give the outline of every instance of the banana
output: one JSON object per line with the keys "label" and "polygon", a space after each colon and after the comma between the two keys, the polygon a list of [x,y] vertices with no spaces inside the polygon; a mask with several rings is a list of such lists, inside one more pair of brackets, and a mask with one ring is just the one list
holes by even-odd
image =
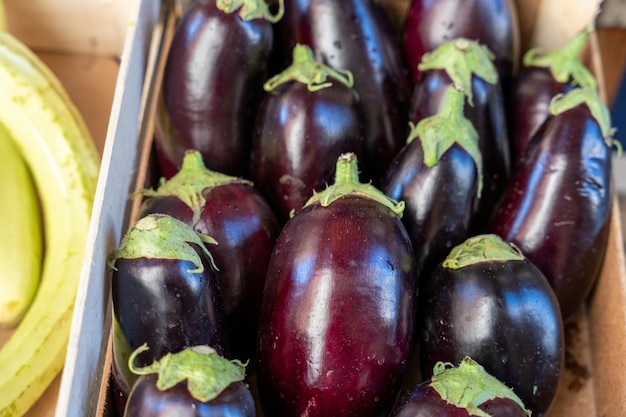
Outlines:
{"label": "banana", "polygon": [[38,195],[27,165],[4,126],[0,123],[0,153],[2,160],[0,167],[0,194],[4,202],[0,205],[0,219],[5,219],[0,224],[1,237],[0,242],[0,327],[13,327],[20,321],[30,304],[37,289],[40,277],[42,257],[42,234]]}
{"label": "banana", "polygon": [[0,351],[0,417],[22,416],[32,405],[60,372],[64,364],[74,305],[84,253],[99,168],[99,157],[84,121],[58,80],[38,57],[16,38],[6,32],[0,32],[0,122],[5,126],[30,168],[39,192],[43,213],[45,252],[41,279],[38,291],[29,309],[11,337]]}
{"label": "banana", "polygon": [[6,31],[7,29],[6,16],[3,2],[4,1],[0,0],[0,31]]}

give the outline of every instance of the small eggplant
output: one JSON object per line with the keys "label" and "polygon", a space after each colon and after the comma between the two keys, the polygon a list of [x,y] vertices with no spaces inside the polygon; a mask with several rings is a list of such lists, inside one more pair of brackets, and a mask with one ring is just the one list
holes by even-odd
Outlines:
{"label": "small eggplant", "polygon": [[181,165],[186,149],[195,149],[201,152],[208,167],[212,170],[235,176],[246,176],[248,172],[250,145],[252,139],[254,119],[263,92],[262,86],[267,74],[267,66],[273,43],[273,32],[272,23],[280,19],[283,11],[282,6],[276,15],[271,15],[265,0],[197,0],[188,7],[178,24],[168,52],[155,122],[155,144],[159,167],[163,176],[169,178],[177,172]]}
{"label": "small eggplant", "polygon": [[516,71],[520,52],[520,31],[516,6],[514,0],[412,0],[404,27],[404,52],[412,77],[413,84],[417,84],[422,75],[418,67],[423,55],[456,38],[465,38],[472,39],[485,45],[495,54],[495,62],[501,81],[506,85]]}
{"label": "small eggplant", "polygon": [[243,360],[251,357],[255,351],[260,307],[266,272],[271,252],[280,230],[280,226],[270,206],[250,182],[209,170],[204,166],[201,154],[197,151],[187,151],[181,170],[169,180],[163,180],[157,190],[144,190],[140,193],[147,198],[143,203],[139,215],[141,217],[158,213],[167,214],[182,221],[200,234],[210,236],[219,243],[210,247],[211,253],[218,269],[215,273],[219,284],[224,306],[226,327],[232,356]]}
{"label": "small eggplant", "polygon": [[425,118],[413,127],[405,146],[395,158],[381,183],[380,189],[392,199],[405,202],[405,209],[402,220],[410,236],[415,257],[418,277],[427,276],[447,256],[451,249],[469,237],[475,200],[479,198],[482,191],[482,157],[478,143],[478,134],[471,122],[464,117],[465,94],[454,86],[450,85],[440,112],[434,116]]}
{"label": "small eggplant", "polygon": [[205,243],[215,243],[212,238],[198,234],[185,224],[167,215],[149,215],[137,221],[125,236],[118,249],[114,250],[109,257],[109,266],[112,270],[113,338],[113,376],[114,388],[121,410],[136,377],[130,373],[127,364],[130,353],[146,342],[151,347],[150,354],[143,357],[144,361],[154,361],[169,353],[176,352],[193,345],[210,345],[221,354],[228,353],[228,343],[224,325],[224,313],[213,261]]}
{"label": "small eggplant", "polygon": [[555,97],[551,103],[551,114],[528,145],[507,188],[498,204],[490,224],[490,230],[518,247],[544,274],[554,290],[559,301],[563,317],[567,318],[581,307],[600,273],[608,240],[610,218],[613,198],[611,137],[612,133],[610,115],[594,88],[577,88],[565,95]]}
{"label": "small eggplant", "polygon": [[291,212],[301,209],[315,191],[321,191],[332,179],[337,158],[343,153],[354,152],[359,159],[363,154],[363,120],[359,100],[353,88],[352,73],[337,71],[316,61],[310,48],[304,45],[295,45],[292,65],[266,82],[264,89],[268,92],[262,101],[257,119],[251,157],[251,178],[275,210],[283,223],[288,220]]}
{"label": "small eggplant", "polygon": [[413,337],[416,293],[416,280],[412,250],[408,235],[399,218],[404,204],[393,201],[369,184],[359,184],[357,162],[353,154],[345,154],[338,159],[335,184],[311,198],[305,207],[289,220],[280,235],[270,261],[261,314],[257,376],[261,402],[266,415],[283,417],[378,416],[389,412],[408,366]]}
{"label": "small eggplant", "polygon": [[581,53],[594,29],[594,25],[589,25],[573,37],[566,45],[559,49],[545,54],[540,54],[538,49],[531,49],[524,56],[522,68],[512,83],[506,99],[513,165],[517,163],[523,154],[524,149],[546,119],[550,116],[549,107],[551,99],[558,95],[567,93],[576,87],[583,87],[596,88],[596,81],[594,77],[585,67],[579,59]]}
{"label": "small eggplant", "polygon": [[449,363],[439,362],[435,364],[431,378],[416,385],[401,397],[390,417],[469,417],[473,416],[490,417],[531,417],[531,412],[526,409],[521,399],[508,387],[500,381],[485,371],[483,367],[469,357],[465,357],[457,367]]}
{"label": "small eggplant", "polygon": [[245,376],[245,365],[236,360],[228,361],[208,346],[193,346],[173,354],[169,354],[147,366],[138,369],[132,364],[137,355],[148,349],[144,344],[132,353],[128,366],[133,372],[140,376],[132,389],[123,417],[255,417],[255,404],[251,393],[243,381]]}
{"label": "small eggplant", "polygon": [[284,53],[290,53],[296,43],[309,45],[319,61],[333,68],[350,71],[354,77],[354,87],[361,100],[365,122],[365,157],[362,163],[364,168],[363,177],[377,184],[393,158],[402,146],[406,131],[407,114],[411,90],[407,70],[395,30],[385,9],[373,0],[285,0],[285,15],[277,25],[279,36],[278,44]]}
{"label": "small eggplant", "polygon": [[477,235],[453,249],[446,259],[429,278],[421,290],[421,304],[420,363],[423,377],[427,379],[438,361],[459,363],[466,355],[481,364],[487,372],[513,389],[533,415],[539,417],[545,415],[555,397],[564,361],[564,331],[558,303],[553,291],[542,272],[516,248],[495,235]]}

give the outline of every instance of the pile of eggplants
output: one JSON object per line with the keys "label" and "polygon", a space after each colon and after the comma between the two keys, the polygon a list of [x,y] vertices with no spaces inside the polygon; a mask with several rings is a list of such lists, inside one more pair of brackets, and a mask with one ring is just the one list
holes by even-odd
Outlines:
{"label": "pile of eggplants", "polygon": [[413,0],[400,33],[392,26],[384,6],[373,0],[195,0],[180,19],[168,53],[155,123],[155,162],[162,182],[135,195],[143,200],[138,217],[111,256],[113,319],[112,408],[120,417],[176,415],[193,417],[262,415],[281,417],[373,416],[542,416],[548,414],[564,367],[564,322],[582,308],[598,277],[606,252],[613,195],[611,123],[594,78],[578,58],[594,27],[583,28],[564,48],[548,53],[533,49],[521,57],[517,14],[513,0]]}

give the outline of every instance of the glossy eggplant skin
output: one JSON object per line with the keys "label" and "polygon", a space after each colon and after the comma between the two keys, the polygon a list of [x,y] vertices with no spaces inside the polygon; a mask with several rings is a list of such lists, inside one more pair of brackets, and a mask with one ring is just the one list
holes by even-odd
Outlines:
{"label": "glossy eggplant skin", "polygon": [[397,36],[385,9],[372,0],[285,0],[285,15],[277,25],[279,35],[278,46],[286,53],[290,53],[296,43],[310,45],[317,59],[333,68],[351,71],[354,77],[354,86],[360,98],[365,120],[365,157],[362,161],[364,180],[370,179],[376,184],[383,175],[389,164],[404,142],[407,123],[407,114],[411,89],[408,79],[408,73]]}
{"label": "glossy eggplant skin", "polygon": [[458,269],[451,269],[440,265],[429,279],[423,290],[420,342],[420,362],[423,376],[427,379],[431,376],[433,367],[437,361],[459,363],[466,355],[481,364],[487,372],[511,388],[521,399],[534,416],[542,417],[546,413],[554,399],[564,361],[564,341],[563,324],[557,300],[547,281],[539,269],[528,260],[484,261]]}
{"label": "glossy eggplant skin", "polygon": [[601,129],[586,105],[579,105],[559,115],[549,117],[529,144],[491,219],[490,230],[518,247],[545,275],[555,292],[560,304],[562,315],[565,320],[582,306],[601,270],[609,234],[613,190],[611,168],[612,154],[604,139]]}
{"label": "glossy eggplant skin", "polygon": [[216,398],[208,402],[202,402],[193,398],[189,393],[185,382],[180,383],[171,388],[164,391],[159,390],[156,383],[158,376],[153,374],[139,377],[130,394],[123,417],[250,417],[256,416],[254,400],[249,390],[243,382],[237,382],[230,385]]}
{"label": "glossy eggplant skin", "polygon": [[495,64],[503,84],[507,84],[513,75],[519,59],[520,49],[520,40],[519,25],[516,7],[513,0],[412,0],[404,27],[404,51],[413,84],[417,84],[421,76],[418,66],[424,54],[433,50],[445,42],[461,37],[476,40],[488,47],[495,55]]}
{"label": "glossy eggplant skin", "polygon": [[507,99],[508,123],[510,135],[512,166],[516,164],[521,158],[526,147],[546,119],[550,116],[549,107],[551,99],[559,94],[565,94],[573,89],[571,83],[562,83],[555,80],[549,69],[538,67],[523,67],[516,76],[511,86]]}
{"label": "glossy eggplant skin", "polygon": [[[393,412],[389,417],[470,417],[472,416],[467,409],[458,407],[441,398],[440,394],[429,384],[429,380],[419,384],[401,397]],[[494,398],[481,404],[478,408],[492,417],[528,417],[523,409],[514,402],[503,398]]]}
{"label": "glossy eggplant skin", "polygon": [[453,247],[461,243],[469,237],[473,218],[472,213],[477,191],[477,172],[475,163],[469,154],[458,144],[453,145],[442,157],[434,167],[428,167],[423,163],[424,153],[420,139],[415,139],[406,145],[395,158],[382,181],[380,187],[383,192],[394,200],[406,202],[402,220],[412,241],[416,263],[417,277],[429,276],[437,265],[443,261]]}
{"label": "glossy eggplant skin", "polygon": [[249,182],[232,182],[205,189],[203,195],[207,202],[198,221],[194,224],[192,210],[179,198],[171,196],[163,196],[148,198],[143,204],[140,217],[155,213],[168,214],[182,221],[199,233],[213,237],[219,244],[208,247],[219,270],[215,272],[219,285],[225,313],[225,324],[230,345],[231,356],[245,361],[253,356],[256,346],[259,313],[266,272],[271,252],[280,230],[280,226],[270,206],[261,195]]}
{"label": "glossy eggplant skin", "polygon": [[306,206],[287,223],[280,235],[271,258],[263,301],[258,357],[258,384],[262,406],[266,415],[287,417],[298,416],[377,416],[389,412],[406,369],[412,345],[416,295],[414,262],[409,238],[399,219],[386,207],[366,197],[347,195],[324,207],[317,203]]}
{"label": "glossy eggplant skin", "polygon": [[283,224],[289,219],[291,210],[297,211],[301,209],[315,191],[321,191],[332,181],[335,170],[335,162],[342,153],[353,152],[361,159],[363,152],[363,120],[358,98],[352,89],[334,80],[331,86],[312,92],[301,82],[289,82],[266,94],[260,108],[257,120],[251,155],[251,178],[272,206]]}
{"label": "glossy eggplant skin", "polygon": [[171,352],[177,352],[187,347],[202,344],[211,346],[221,354],[226,354],[229,348],[224,323],[224,312],[218,283],[208,259],[202,255],[203,273],[188,272],[196,268],[192,262],[173,259],[150,259],[146,258],[126,259],[117,259],[115,265],[117,269],[112,276],[112,297],[114,320],[113,333],[113,373],[114,391],[122,408],[125,403],[128,393],[136,379],[129,371],[127,363],[131,352],[146,342],[151,349],[137,360],[138,366],[145,366]]}
{"label": "glossy eggplant skin", "polygon": [[242,20],[238,13],[225,13],[217,9],[214,0],[198,0],[191,4],[179,22],[170,47],[164,72],[161,92],[155,124],[155,143],[161,175],[169,179],[180,167],[186,150],[195,149],[201,152],[209,169],[235,176],[246,176],[248,172],[250,147],[257,108],[263,93],[262,85],[267,75],[267,66],[273,42],[273,31],[271,23],[264,19]]}
{"label": "glossy eggplant skin", "polygon": [[[483,232],[494,206],[507,184],[511,174],[511,162],[505,106],[500,83],[491,84],[476,76],[472,76],[472,95],[473,107],[466,102],[465,111],[465,117],[471,121],[479,135],[479,146],[483,161],[483,174],[484,186],[480,198],[474,200],[475,204],[473,210],[472,233],[478,233]],[[431,70],[426,72],[414,91],[409,116],[409,120],[415,123],[440,111],[446,91],[452,84],[450,77],[442,70]]]}

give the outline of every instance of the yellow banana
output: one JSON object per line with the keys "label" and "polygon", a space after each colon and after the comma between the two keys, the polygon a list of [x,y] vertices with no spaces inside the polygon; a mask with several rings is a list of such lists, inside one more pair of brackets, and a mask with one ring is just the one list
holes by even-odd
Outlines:
{"label": "yellow banana", "polygon": [[3,2],[4,1],[0,0],[0,31],[6,31],[7,29],[6,16]]}
{"label": "yellow banana", "polygon": [[74,305],[82,263],[99,167],[99,158],[86,125],[60,83],[42,61],[16,38],[6,32],[0,32],[0,119],[15,142],[31,170],[40,196],[44,220],[45,252],[41,280],[37,294],[26,314],[7,343],[0,350],[0,417],[22,416],[40,396],[64,365]]}
{"label": "yellow banana", "polygon": [[42,257],[42,230],[37,192],[27,165],[4,126],[0,123],[0,154],[2,158],[0,165],[0,195],[4,201],[0,205],[0,235],[0,327],[13,327],[20,321],[30,304],[37,289],[40,277]]}

